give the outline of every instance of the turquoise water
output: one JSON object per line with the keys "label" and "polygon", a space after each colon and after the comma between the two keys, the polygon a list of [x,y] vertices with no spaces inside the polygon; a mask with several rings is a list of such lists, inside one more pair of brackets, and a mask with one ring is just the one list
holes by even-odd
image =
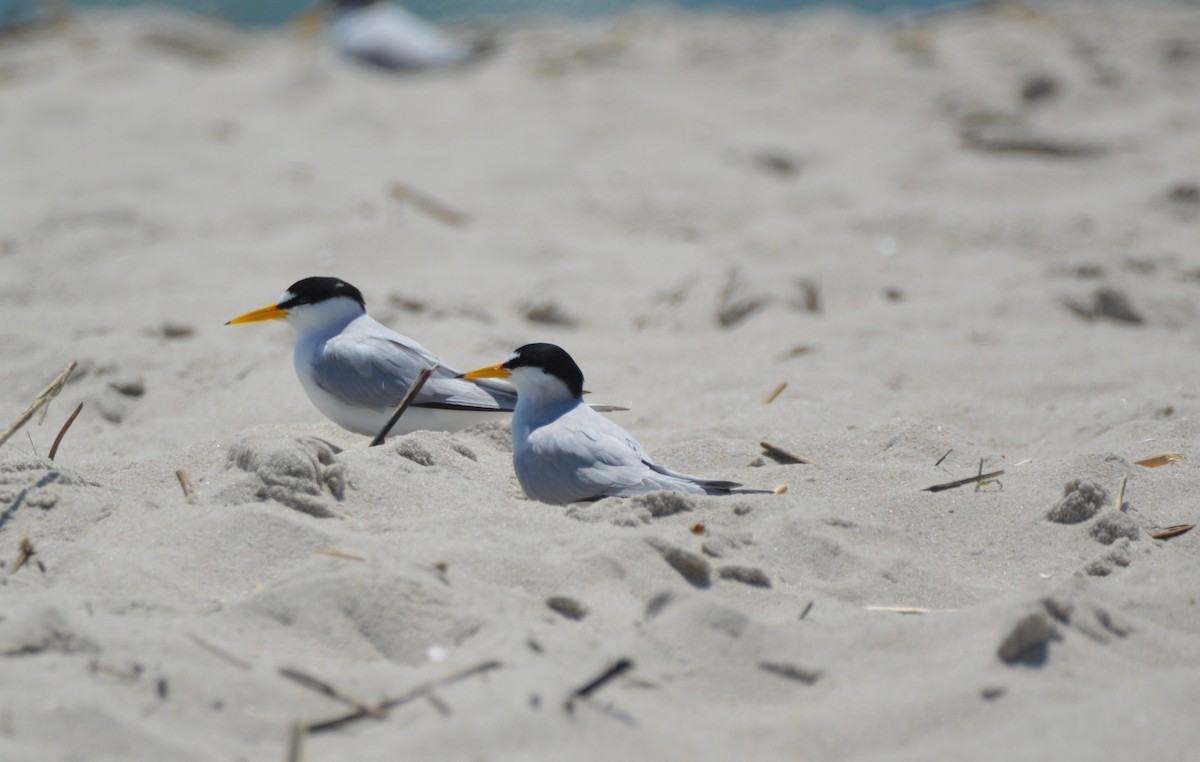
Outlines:
{"label": "turquoise water", "polygon": [[[408,0],[404,5],[414,12],[432,20],[500,20],[552,14],[574,16],[606,14],[648,4],[645,0]],[[674,0],[663,4],[696,9],[731,9],[752,12],[778,12],[823,5],[851,8],[873,13],[923,13],[974,4],[971,0],[843,0],[839,2],[816,0]],[[161,4],[179,6],[246,25],[271,25],[283,22],[301,8],[309,4],[311,0],[173,0]],[[0,24],[33,12],[34,0],[0,0]],[[72,5],[77,8],[125,6],[141,4],[135,0],[73,0]]]}

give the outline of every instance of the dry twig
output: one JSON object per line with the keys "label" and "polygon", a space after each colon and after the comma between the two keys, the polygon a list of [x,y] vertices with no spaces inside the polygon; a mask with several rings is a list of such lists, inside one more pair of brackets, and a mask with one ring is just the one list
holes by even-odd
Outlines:
{"label": "dry twig", "polygon": [[409,186],[399,182],[394,182],[388,192],[394,200],[403,203],[407,202],[428,215],[452,227],[464,227],[469,221],[469,215],[452,208],[446,204]]}
{"label": "dry twig", "polygon": [[83,407],[83,403],[79,402],[58,433],[54,440],[48,455],[49,460],[54,461],[59,446],[67,431],[76,419]]}
{"label": "dry twig", "polygon": [[194,642],[205,650],[238,668],[246,671],[250,671],[252,667],[250,663],[236,656],[222,648],[190,632],[187,636]]}
{"label": "dry twig", "polygon": [[605,685],[634,667],[634,662],[628,658],[621,658],[607,668],[600,674],[581,687],[573,691],[564,703],[564,709],[569,712],[573,711],[575,699],[586,699]]}
{"label": "dry twig", "polygon": [[808,464],[811,462],[803,457],[789,451],[768,441],[764,440],[760,442],[760,446],[766,453],[770,457],[783,464]]}
{"label": "dry twig", "polygon": [[26,562],[34,555],[35,551],[33,546],[28,537],[23,537],[19,543],[18,556],[14,564],[11,574],[14,574],[21,569]]}
{"label": "dry twig", "polygon": [[1125,503],[1124,498],[1128,481],[1128,475],[1124,475],[1121,479],[1115,502],[1116,509],[1123,512]]}
{"label": "dry twig", "polygon": [[304,741],[306,735],[304,725],[299,722],[295,722],[289,727],[286,757],[287,762],[299,762],[303,759]]}
{"label": "dry twig", "polygon": [[40,410],[45,406],[58,394],[77,365],[76,361],[71,361],[42,391],[38,393],[34,400],[9,428],[0,435],[0,447]]}
{"label": "dry twig", "polygon": [[1156,532],[1151,535],[1152,539],[1165,540],[1187,533],[1197,525],[1193,524],[1183,524],[1171,526]]}
{"label": "dry twig", "polygon": [[938,492],[963,486],[968,484],[986,481],[995,478],[1004,474],[1004,470],[998,470],[984,474],[979,474],[970,477],[932,486],[925,488],[920,491]]}
{"label": "dry twig", "polygon": [[380,432],[371,442],[369,446],[373,447],[382,444],[385,440],[388,433],[397,423],[431,375],[440,367],[437,363],[432,366],[422,369],[407,391],[398,408]]}
{"label": "dry twig", "polygon": [[361,561],[365,561],[365,558],[351,553],[333,548],[324,548],[313,551],[317,553],[345,560]]}
{"label": "dry twig", "polygon": [[932,608],[905,606],[891,606],[869,605],[864,607],[867,611],[885,612],[903,614],[947,613],[958,612],[960,609],[955,608],[937,609]]}
{"label": "dry twig", "polygon": [[181,468],[176,470],[175,474],[181,486],[185,499],[189,499],[195,495],[188,473],[185,469]]}
{"label": "dry twig", "polygon": [[381,716],[385,711],[381,708],[375,708],[360,700],[347,694],[328,683],[308,674],[290,667],[281,667],[278,671],[280,675],[302,686],[345,704],[356,710],[371,716]]}
{"label": "dry twig", "polygon": [[499,661],[490,660],[423,684],[399,696],[382,701],[370,711],[357,710],[343,715],[310,723],[305,728],[311,734],[335,729],[364,718],[381,716],[389,710],[432,694],[437,689],[447,686],[478,674],[483,674],[502,666]]}
{"label": "dry twig", "polygon": [[763,402],[764,405],[769,404],[775,400],[786,388],[788,385],[788,381],[781,381],[765,398]]}
{"label": "dry twig", "polygon": [[1154,468],[1180,461],[1183,457],[1181,453],[1175,452],[1162,452],[1134,460],[1133,464],[1149,468]]}

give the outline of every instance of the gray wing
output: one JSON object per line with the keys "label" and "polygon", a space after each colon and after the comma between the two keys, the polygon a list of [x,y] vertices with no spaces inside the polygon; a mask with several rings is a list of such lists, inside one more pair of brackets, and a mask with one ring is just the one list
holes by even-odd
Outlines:
{"label": "gray wing", "polygon": [[323,389],[348,405],[380,409],[394,408],[398,405],[421,370],[438,362],[439,368],[427,381],[413,402],[413,406],[452,409],[511,411],[516,407],[516,391],[503,381],[458,379],[456,369],[441,367],[437,358],[419,346],[409,345],[390,337],[358,334],[351,336],[338,336],[326,342],[312,366],[314,381]]}
{"label": "gray wing", "polygon": [[518,474],[526,491],[538,499],[557,504],[615,496],[630,496],[661,489],[704,492],[708,485],[703,481],[653,465],[642,446],[623,428],[581,405],[552,424],[536,431],[530,438],[528,452],[522,454],[523,462]]}
{"label": "gray wing", "polygon": [[705,478],[675,471],[654,463],[641,445],[623,428],[603,416],[577,409],[571,415],[562,437],[570,451],[574,453],[573,459],[580,464],[575,473],[578,481],[595,490],[594,497],[613,496],[630,496],[661,489],[693,492],[722,493],[741,486],[738,482]]}

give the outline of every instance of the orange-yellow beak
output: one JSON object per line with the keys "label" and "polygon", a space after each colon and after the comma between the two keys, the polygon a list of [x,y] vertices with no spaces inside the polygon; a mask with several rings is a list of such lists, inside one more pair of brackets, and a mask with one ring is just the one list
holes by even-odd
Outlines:
{"label": "orange-yellow beak", "polygon": [[275,304],[271,304],[261,308],[241,315],[227,321],[226,325],[247,323],[264,321],[283,318],[288,315],[287,310],[281,309]]}
{"label": "orange-yellow beak", "polygon": [[494,365],[480,368],[466,372],[460,375],[461,378],[475,379],[488,378],[505,378],[511,376],[511,371],[506,368],[501,364]]}

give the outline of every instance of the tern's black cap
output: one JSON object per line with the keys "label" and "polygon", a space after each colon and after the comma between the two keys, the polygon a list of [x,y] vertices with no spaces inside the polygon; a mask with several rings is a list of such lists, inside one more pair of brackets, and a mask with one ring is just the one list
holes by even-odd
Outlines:
{"label": "tern's black cap", "polygon": [[504,367],[510,370],[521,367],[530,367],[540,369],[564,382],[574,397],[582,398],[584,378],[582,371],[568,353],[560,347],[547,343],[533,343],[518,348],[510,359],[503,363]]}
{"label": "tern's black cap", "polygon": [[354,286],[338,278],[332,277],[315,276],[302,279],[291,285],[287,290],[290,297],[276,305],[282,309],[288,309],[303,305],[316,304],[337,297],[347,297],[357,302],[365,311],[365,302],[361,292]]}

